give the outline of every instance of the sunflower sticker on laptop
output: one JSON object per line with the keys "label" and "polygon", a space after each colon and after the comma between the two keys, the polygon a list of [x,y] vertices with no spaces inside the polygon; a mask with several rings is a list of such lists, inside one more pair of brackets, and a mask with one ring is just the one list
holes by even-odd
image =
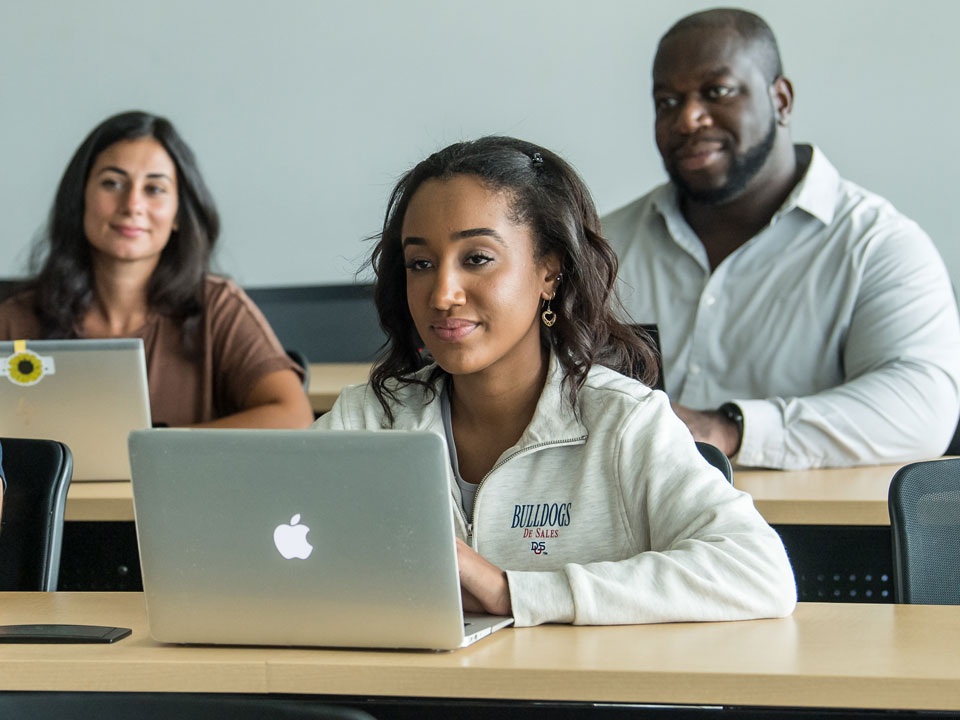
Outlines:
{"label": "sunflower sticker on laptop", "polygon": [[13,354],[3,359],[0,365],[0,375],[6,376],[13,384],[24,386],[31,386],[36,384],[47,375],[55,373],[55,367],[53,358],[48,356],[41,356],[27,349],[24,341],[15,341]]}

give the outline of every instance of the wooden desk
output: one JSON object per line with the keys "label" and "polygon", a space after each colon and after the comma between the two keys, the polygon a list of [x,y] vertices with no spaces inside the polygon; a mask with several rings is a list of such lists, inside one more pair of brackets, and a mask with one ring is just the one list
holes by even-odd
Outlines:
{"label": "wooden desk", "polygon": [[854,525],[889,526],[887,495],[891,479],[901,465],[888,465],[796,471],[734,469],[734,486],[751,494],[758,509],[768,522],[775,525]]}
{"label": "wooden desk", "polygon": [[[735,486],[753,495],[757,508],[770,524],[795,525],[890,525],[887,510],[887,489],[893,475],[899,466],[888,465],[862,468],[801,471],[794,472],[739,470],[735,472]],[[133,520],[131,492],[129,482],[86,482],[73,484],[68,495],[66,520],[71,521],[88,521]]]}
{"label": "wooden desk", "polygon": [[310,365],[310,379],[308,395],[314,412],[322,413],[330,410],[343,387],[367,382],[371,367],[371,363],[319,363]]}
{"label": "wooden desk", "polygon": [[130,481],[117,481],[113,482],[83,482],[71,483],[68,494],[65,510],[65,521],[97,521],[101,522],[122,521],[133,521],[132,489]]}
{"label": "wooden desk", "polygon": [[132,627],[133,635],[114,645],[5,645],[0,652],[0,690],[153,691],[283,693],[441,698],[483,698],[641,703],[860,708],[960,711],[960,607],[820,604],[801,604],[790,619],[744,622],[579,628],[560,626],[503,630],[467,649],[449,653],[162,646],[148,638],[142,595],[135,593],[0,593],[0,623],[86,623]]}

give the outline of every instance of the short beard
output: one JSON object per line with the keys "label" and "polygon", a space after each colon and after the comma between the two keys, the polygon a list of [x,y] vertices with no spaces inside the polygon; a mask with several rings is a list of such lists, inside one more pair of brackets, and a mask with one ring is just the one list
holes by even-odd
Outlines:
{"label": "short beard", "polygon": [[770,126],[767,134],[762,140],[742,154],[734,156],[726,183],[721,187],[715,189],[699,190],[690,187],[672,167],[667,167],[668,174],[683,198],[704,205],[721,205],[739,195],[764,165],[772,151],[776,140],[777,126],[775,118],[771,118]]}

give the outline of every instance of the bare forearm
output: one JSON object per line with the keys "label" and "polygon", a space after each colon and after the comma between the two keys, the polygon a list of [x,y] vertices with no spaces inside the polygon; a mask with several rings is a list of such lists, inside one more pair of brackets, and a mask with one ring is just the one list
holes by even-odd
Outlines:
{"label": "bare forearm", "polygon": [[207,422],[198,424],[194,427],[223,428],[253,428],[300,429],[308,427],[314,420],[312,410],[298,378],[292,370],[283,370],[266,375],[254,384],[245,401],[245,408],[230,415]]}
{"label": "bare forearm", "polygon": [[293,406],[283,403],[274,403],[251,408],[207,422],[194,425],[193,427],[218,428],[255,428],[278,429],[300,429],[308,427],[314,419],[308,405],[306,411],[298,405]]}

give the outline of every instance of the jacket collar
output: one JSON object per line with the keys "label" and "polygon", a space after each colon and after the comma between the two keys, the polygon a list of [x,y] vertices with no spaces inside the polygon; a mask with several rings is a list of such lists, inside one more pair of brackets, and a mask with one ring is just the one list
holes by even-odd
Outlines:
{"label": "jacket collar", "polygon": [[573,440],[584,437],[588,434],[586,429],[574,407],[569,402],[568,387],[563,381],[563,368],[559,362],[555,353],[551,350],[548,366],[546,381],[531,421],[523,433],[517,445],[518,450],[542,443]]}
{"label": "jacket collar", "polygon": [[[589,433],[570,404],[567,387],[563,382],[563,369],[552,349],[548,361],[547,377],[532,419],[524,431],[514,449],[521,451],[538,444],[581,439]],[[441,410],[440,394],[448,377],[445,373],[434,381],[435,398],[426,396],[418,386],[412,386],[419,391],[411,395],[424,399],[421,407],[411,407],[409,395],[403,407],[396,409],[397,420],[404,415],[414,426],[408,429],[424,430],[444,434]],[[426,380],[436,368],[435,364],[422,369],[416,373],[416,377]]]}

